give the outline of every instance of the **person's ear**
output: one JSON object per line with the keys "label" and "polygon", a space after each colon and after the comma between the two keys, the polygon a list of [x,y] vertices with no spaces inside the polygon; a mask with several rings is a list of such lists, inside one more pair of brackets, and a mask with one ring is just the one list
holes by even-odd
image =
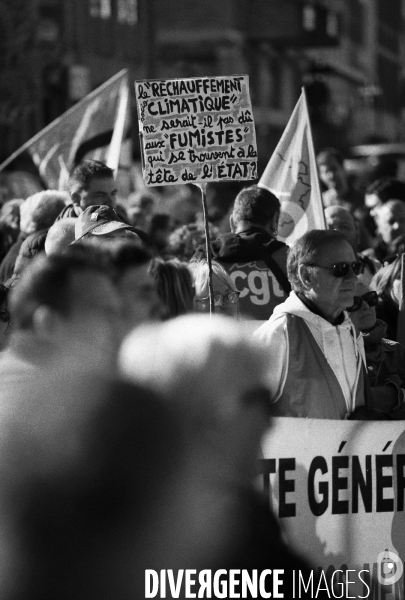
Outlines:
{"label": "person's ear", "polygon": [[311,268],[304,264],[300,264],[298,268],[298,275],[302,285],[306,290],[312,286],[312,272]]}
{"label": "person's ear", "polygon": [[76,191],[71,193],[71,197],[73,204],[78,205],[80,205],[81,198],[80,193]]}
{"label": "person's ear", "polygon": [[278,234],[278,226],[279,222],[280,212],[276,212],[273,216],[270,223],[271,225],[271,229],[274,236],[277,236]]}

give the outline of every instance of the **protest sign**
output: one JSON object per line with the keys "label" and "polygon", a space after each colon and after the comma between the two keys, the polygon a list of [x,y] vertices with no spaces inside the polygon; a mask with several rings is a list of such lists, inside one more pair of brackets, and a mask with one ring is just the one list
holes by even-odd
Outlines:
{"label": "protest sign", "polygon": [[211,181],[248,180],[257,178],[257,153],[254,123],[248,85],[248,75],[237,76],[137,81],[135,85],[143,160],[143,175],[146,186],[184,184],[189,183],[205,184]]}
{"label": "protest sign", "polygon": [[[274,511],[282,523],[292,544],[314,566],[314,586],[321,570],[330,576],[339,570],[339,577],[349,577],[355,582],[350,588],[350,596],[378,600],[388,597],[404,599],[405,520],[404,515],[405,483],[405,436],[403,422],[336,421],[316,419],[276,418],[263,444],[263,458],[259,462],[259,485],[265,490]],[[312,595],[316,599],[316,588]]]}

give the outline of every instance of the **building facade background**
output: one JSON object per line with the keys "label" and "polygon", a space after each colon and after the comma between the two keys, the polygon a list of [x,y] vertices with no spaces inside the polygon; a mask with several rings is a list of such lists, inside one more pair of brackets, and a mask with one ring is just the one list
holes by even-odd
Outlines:
{"label": "building facade background", "polygon": [[[256,125],[259,156],[259,170],[265,166],[292,112],[302,85],[306,86],[316,151],[329,144],[344,150],[352,145],[373,141],[405,141],[404,87],[405,71],[404,0],[206,0],[202,2],[191,0],[2,0],[0,7],[0,65],[0,150],[2,159],[85,95],[123,68],[128,68],[131,79],[204,76],[241,73],[248,74]],[[135,100],[133,96],[133,158],[139,157]]]}

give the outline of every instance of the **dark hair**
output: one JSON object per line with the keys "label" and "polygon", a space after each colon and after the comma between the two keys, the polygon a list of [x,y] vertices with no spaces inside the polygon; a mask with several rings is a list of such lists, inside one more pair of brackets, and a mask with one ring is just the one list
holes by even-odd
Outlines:
{"label": "dark hair", "polygon": [[152,256],[150,252],[143,247],[138,244],[140,243],[123,240],[112,241],[116,243],[110,243],[106,249],[110,254],[111,265],[114,270],[116,279],[119,279],[125,273],[127,269],[137,267],[151,262]]}
{"label": "dark hair", "polygon": [[5,285],[0,283],[0,305],[5,304],[3,303],[7,302],[9,291],[9,287],[8,287]]}
{"label": "dark hair", "polygon": [[193,302],[195,293],[192,275],[186,263],[182,262],[175,258],[167,260],[155,258],[151,266],[151,272],[154,278],[156,285],[158,294],[168,311],[166,318],[170,318],[193,312]]}
{"label": "dark hair", "polygon": [[298,239],[289,250],[287,261],[287,272],[288,278],[294,291],[302,291],[302,284],[299,276],[298,269],[301,264],[311,264],[314,260],[322,248],[330,244],[342,241],[348,244],[347,240],[342,233],[334,230],[311,230]]}
{"label": "dark hair", "polygon": [[107,273],[100,263],[87,249],[70,247],[69,251],[62,255],[48,255],[42,254],[35,259],[30,267],[25,270],[16,285],[12,290],[10,298],[10,305],[14,324],[17,329],[29,329],[32,325],[32,319],[36,309],[41,305],[45,305],[64,315],[69,315],[71,300],[69,288],[73,273],[91,270],[102,273]]}
{"label": "dark hair", "polygon": [[[168,245],[167,252],[174,256],[183,260],[190,260],[199,246],[205,244],[205,229],[203,225],[198,223],[191,223],[176,228],[170,235]],[[219,233],[218,228],[209,223],[209,229],[210,239],[216,239]]]}
{"label": "dark hair", "polygon": [[155,230],[160,229],[165,229],[170,226],[171,218],[169,214],[163,213],[156,213],[152,216],[151,221],[149,233],[153,234]]}
{"label": "dark hair", "polygon": [[102,179],[103,178],[109,178],[114,176],[114,171],[102,162],[96,160],[86,159],[73,169],[69,177],[68,187],[70,192],[77,191],[81,191],[87,189],[91,181],[96,178]]}
{"label": "dark hair", "polygon": [[244,188],[238,193],[235,199],[232,215],[235,223],[243,221],[249,222],[254,224],[265,225],[271,221],[275,214],[280,213],[280,201],[273,193],[268,190],[257,185],[253,185]]}
{"label": "dark hair", "polygon": [[316,160],[318,166],[328,164],[332,160],[336,160],[342,167],[344,163],[343,157],[340,151],[334,148],[329,147],[324,149],[317,155]]}
{"label": "dark hair", "polygon": [[368,186],[365,193],[368,195],[375,194],[383,204],[392,199],[396,199],[405,201],[405,182],[402,181],[393,177],[386,176],[376,180]]}

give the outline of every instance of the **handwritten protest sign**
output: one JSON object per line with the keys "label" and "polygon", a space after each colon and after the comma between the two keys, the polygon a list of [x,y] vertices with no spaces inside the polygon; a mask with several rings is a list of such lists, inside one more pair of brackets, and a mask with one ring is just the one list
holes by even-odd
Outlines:
{"label": "handwritten protest sign", "polygon": [[219,77],[136,81],[135,85],[143,159],[143,177],[147,186],[193,183],[206,183],[212,181],[247,180],[257,178],[257,150],[254,123],[248,85],[248,75]]}
{"label": "handwritten protest sign", "polygon": [[[405,555],[405,440],[403,421],[372,422],[358,421],[334,421],[319,419],[275,418],[263,445],[263,456],[258,465],[260,487],[264,490],[275,513],[282,523],[292,544],[314,566],[314,580],[304,584],[314,586],[312,597],[317,598],[317,588],[322,572],[351,580],[351,593],[345,597],[368,598],[372,600],[396,599],[403,600],[405,589],[404,561]],[[296,598],[300,597],[298,580]]]}

